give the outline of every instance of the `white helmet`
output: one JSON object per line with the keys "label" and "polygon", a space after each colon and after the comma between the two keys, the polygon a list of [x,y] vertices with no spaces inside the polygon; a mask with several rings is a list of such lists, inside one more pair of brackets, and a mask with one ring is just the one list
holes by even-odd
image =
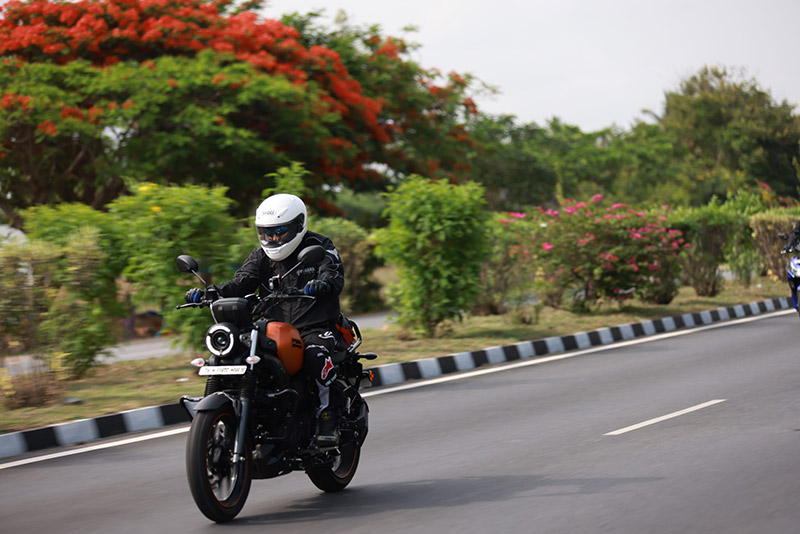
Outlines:
{"label": "white helmet", "polygon": [[256,211],[255,222],[261,247],[272,261],[281,261],[287,258],[296,250],[308,229],[307,222],[307,210],[303,201],[298,196],[287,194],[277,194],[269,197],[260,204]]}

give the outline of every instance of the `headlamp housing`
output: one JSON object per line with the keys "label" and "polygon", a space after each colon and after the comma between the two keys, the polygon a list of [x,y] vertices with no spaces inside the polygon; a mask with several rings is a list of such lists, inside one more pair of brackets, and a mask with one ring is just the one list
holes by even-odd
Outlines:
{"label": "headlamp housing", "polygon": [[234,324],[228,323],[217,323],[209,328],[206,337],[206,345],[209,351],[214,355],[222,357],[230,356],[239,343],[240,331]]}

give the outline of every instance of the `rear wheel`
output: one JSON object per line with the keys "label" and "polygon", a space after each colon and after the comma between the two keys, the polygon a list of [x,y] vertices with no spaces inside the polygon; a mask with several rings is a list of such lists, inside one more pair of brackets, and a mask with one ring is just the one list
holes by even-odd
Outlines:
{"label": "rear wheel", "polygon": [[228,405],[216,410],[198,413],[192,423],[187,442],[186,459],[187,476],[191,492],[198,507],[205,516],[216,522],[230,521],[241,511],[248,495],[252,479],[249,458],[249,447],[245,446],[244,457],[240,462],[234,463],[233,454],[239,420]]}
{"label": "rear wheel", "polygon": [[354,476],[359,463],[361,447],[352,442],[344,444],[340,447],[341,453],[335,458],[333,466],[322,468],[310,469],[305,472],[315,486],[321,490],[327,492],[337,492],[346,488]]}

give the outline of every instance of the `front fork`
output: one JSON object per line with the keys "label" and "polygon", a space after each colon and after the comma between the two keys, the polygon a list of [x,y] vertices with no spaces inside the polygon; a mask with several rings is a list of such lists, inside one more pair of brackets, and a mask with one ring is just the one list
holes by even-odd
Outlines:
{"label": "front fork", "polygon": [[242,378],[240,392],[241,411],[236,441],[234,447],[233,462],[237,463],[244,460],[245,442],[248,428],[251,403],[253,399],[255,386],[254,369],[255,362],[253,359],[257,347],[258,333],[257,329],[252,329],[250,340],[250,370]]}
{"label": "front fork", "polygon": [[799,281],[791,272],[787,272],[787,280],[790,288],[793,307],[798,310],[798,285]]}

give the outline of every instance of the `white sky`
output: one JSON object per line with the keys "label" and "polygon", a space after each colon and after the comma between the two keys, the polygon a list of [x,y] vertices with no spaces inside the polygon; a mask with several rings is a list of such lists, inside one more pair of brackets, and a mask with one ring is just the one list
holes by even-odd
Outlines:
{"label": "white sky", "polygon": [[[412,58],[424,67],[472,74],[502,91],[494,97],[476,99],[479,108],[488,113],[516,115],[518,123],[535,122],[542,125],[553,115],[588,132],[615,125],[627,129],[638,118],[643,118],[642,109],[662,112],[665,92],[676,90],[681,80],[697,72],[704,65],[720,65],[744,69],[776,100],[800,105],[800,0],[272,0],[262,13],[271,19],[296,10],[302,13],[323,8],[329,20],[342,8],[353,24],[380,24],[384,34],[404,37],[422,45]],[[419,27],[419,31],[405,36],[400,29],[410,24]]]}

